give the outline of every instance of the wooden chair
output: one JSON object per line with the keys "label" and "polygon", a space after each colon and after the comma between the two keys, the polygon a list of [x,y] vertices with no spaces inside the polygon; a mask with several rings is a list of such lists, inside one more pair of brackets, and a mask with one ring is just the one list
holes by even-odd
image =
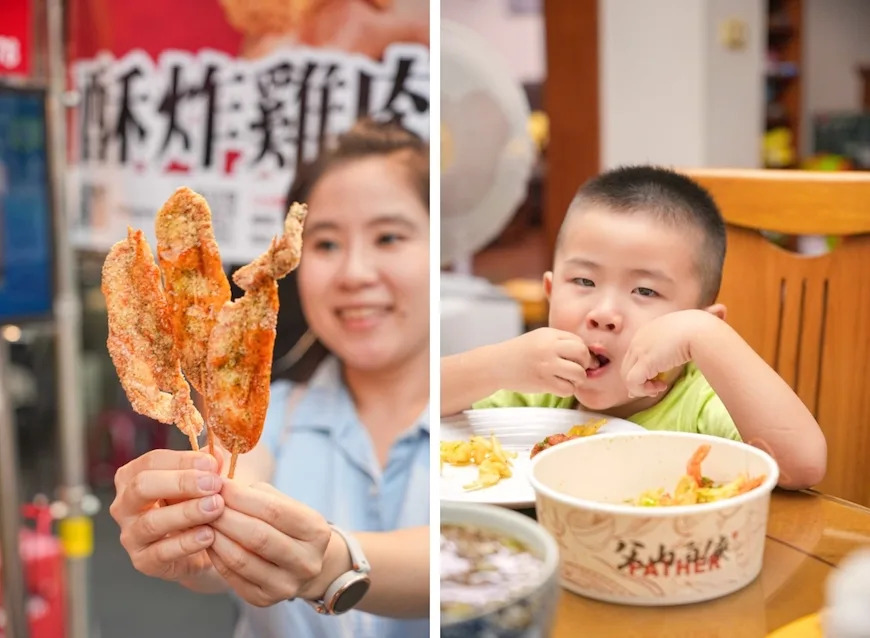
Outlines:
{"label": "wooden chair", "polygon": [[[728,242],[720,299],[728,308],[727,320],[760,355],[790,384],[823,428],[828,444],[828,473],[818,490],[870,507],[870,173],[828,173],[796,171],[700,169],[684,171],[711,192],[727,221]],[[761,236],[760,229],[793,235],[821,235],[841,237],[840,243],[829,253],[810,257],[783,249]]]}

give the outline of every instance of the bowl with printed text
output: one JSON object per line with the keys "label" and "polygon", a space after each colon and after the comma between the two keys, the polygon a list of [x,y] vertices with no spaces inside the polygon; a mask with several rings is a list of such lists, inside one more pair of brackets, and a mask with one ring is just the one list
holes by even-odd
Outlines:
{"label": "bowl with printed text", "polygon": [[536,495],[537,521],[555,537],[561,556],[559,581],[564,588],[589,598],[614,603],[651,606],[693,603],[722,597],[749,585],[761,571],[771,493],[779,478],[778,465],[768,453],[741,442],[693,433],[653,431],[641,434],[625,433],[576,439],[545,450],[534,458],[528,475]]}

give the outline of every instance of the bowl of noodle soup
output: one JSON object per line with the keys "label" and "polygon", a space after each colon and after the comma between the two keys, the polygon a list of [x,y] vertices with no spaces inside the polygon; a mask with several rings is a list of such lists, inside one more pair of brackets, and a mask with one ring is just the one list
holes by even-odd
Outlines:
{"label": "bowl of noodle soup", "polygon": [[490,505],[451,503],[442,503],[441,508],[440,596],[441,612],[440,621],[442,638],[468,638],[478,636],[489,638],[536,638],[549,635],[558,598],[558,548],[552,536],[531,518],[520,513]]}

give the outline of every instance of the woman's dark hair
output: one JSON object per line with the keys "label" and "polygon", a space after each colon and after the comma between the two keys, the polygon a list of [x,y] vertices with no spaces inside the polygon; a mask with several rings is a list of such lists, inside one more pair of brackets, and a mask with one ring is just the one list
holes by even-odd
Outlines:
{"label": "woman's dark hair", "polygon": [[[346,162],[377,156],[402,155],[411,181],[427,209],[429,205],[429,152],[427,143],[414,133],[393,122],[383,123],[367,118],[357,122],[351,129],[338,137],[335,144],[325,150],[312,162],[300,167],[288,193],[285,210],[294,202],[306,203],[318,181],[332,169]],[[301,307],[295,270],[279,282],[279,310],[272,370],[272,380],[286,379],[296,382],[306,382],[329,353],[328,349],[311,333]],[[233,290],[234,298],[242,291]]]}

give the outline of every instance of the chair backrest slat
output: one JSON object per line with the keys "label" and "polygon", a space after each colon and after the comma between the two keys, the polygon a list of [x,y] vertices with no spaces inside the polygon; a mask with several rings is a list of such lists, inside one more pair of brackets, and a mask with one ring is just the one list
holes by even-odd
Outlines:
{"label": "chair backrest slat", "polygon": [[[727,320],[786,381],[817,418],[828,440],[828,473],[818,488],[823,491],[870,507],[870,174],[856,173],[833,174],[798,171],[758,171],[704,169],[684,171],[712,193],[728,225],[728,245],[719,300],[728,307]],[[843,237],[829,253],[813,256],[796,254],[771,243],[759,230]]]}

